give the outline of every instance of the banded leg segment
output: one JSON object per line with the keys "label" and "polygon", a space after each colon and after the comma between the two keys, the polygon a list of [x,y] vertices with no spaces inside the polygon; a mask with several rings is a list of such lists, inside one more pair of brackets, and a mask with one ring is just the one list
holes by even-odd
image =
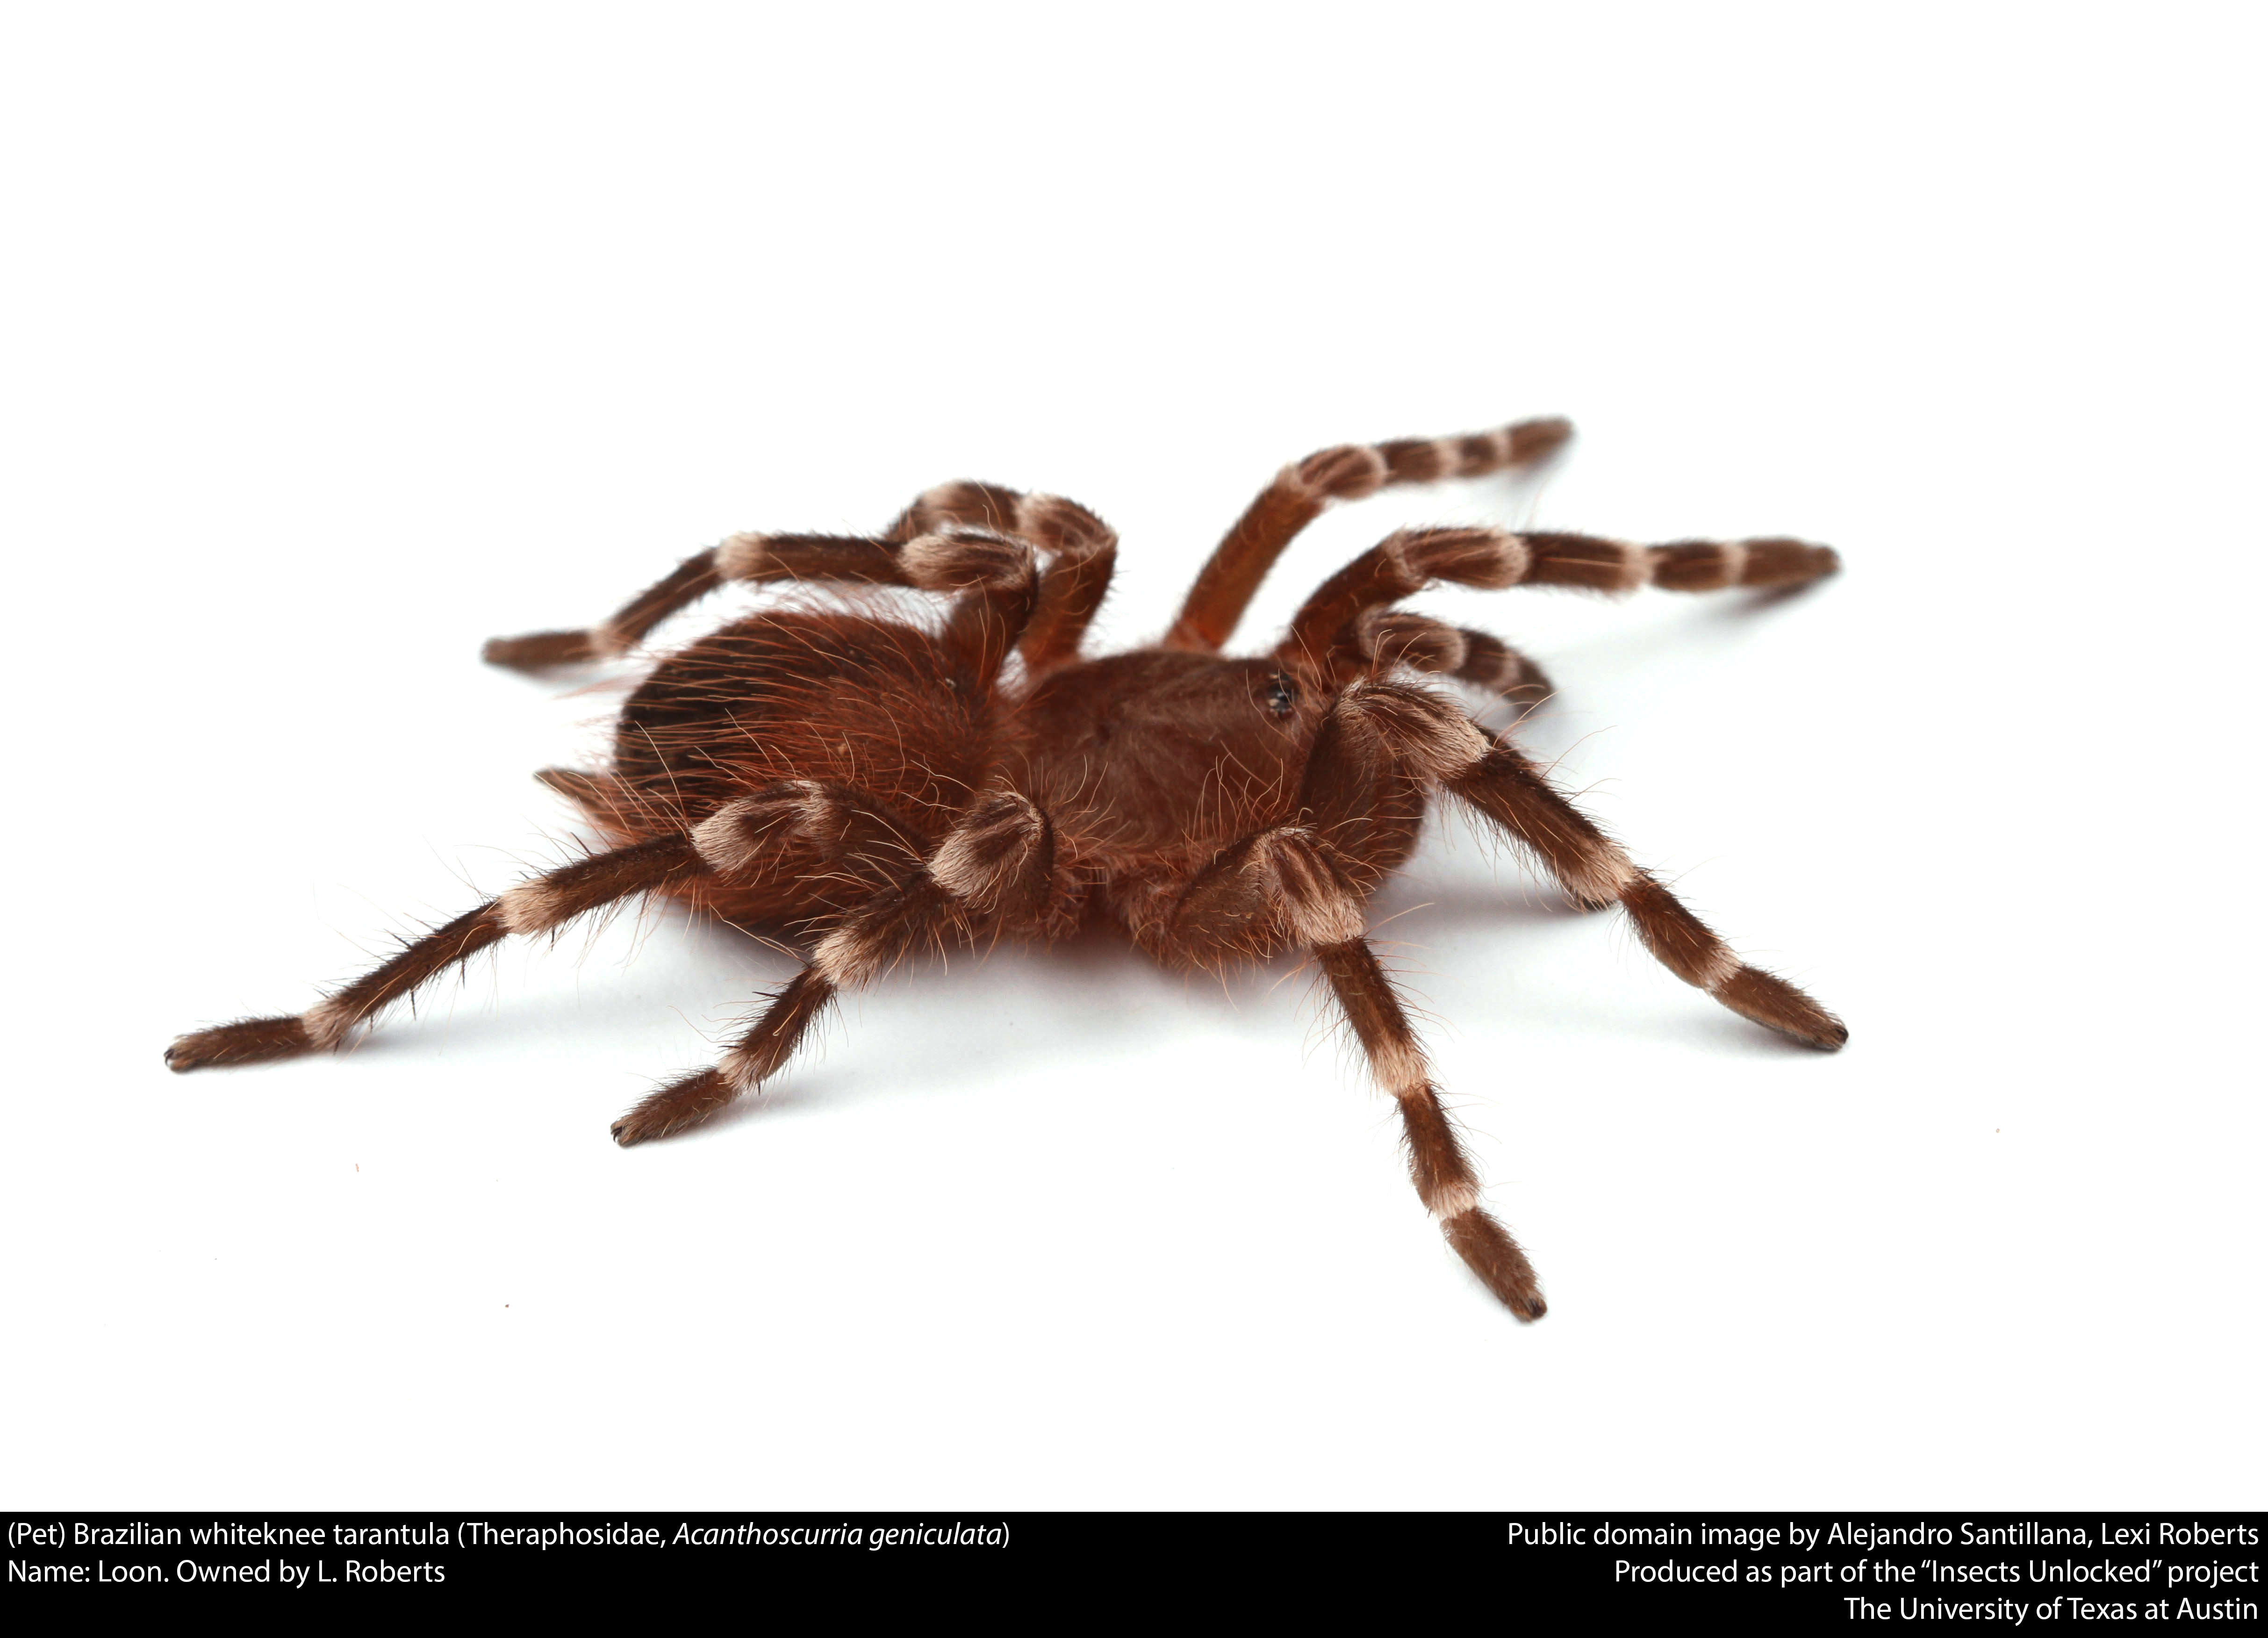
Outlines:
{"label": "banded leg segment", "polygon": [[1040,588],[1036,564],[1030,546],[1016,537],[981,530],[962,529],[946,534],[920,536],[901,549],[908,583],[924,589],[957,593],[941,637],[946,648],[955,655],[973,697],[990,690],[1006,659],[1026,632],[1037,605]]}
{"label": "banded leg segment", "polygon": [[922,546],[927,537],[1013,536],[1039,545],[1051,559],[1040,579],[1035,611],[1019,631],[1021,651],[1036,672],[1074,661],[1085,629],[1110,584],[1117,542],[1116,535],[1088,510],[1060,497],[1023,494],[995,485],[961,482],[941,485],[918,498],[881,536],[743,533],[696,554],[594,628],[491,639],[482,655],[489,662],[526,670],[585,662],[628,653],[664,619],[730,581],[827,580],[945,588],[924,581]]}
{"label": "banded leg segment", "polygon": [[626,653],[664,619],[728,582],[835,581],[963,592],[980,586],[987,589],[1033,578],[1029,549],[986,530],[957,531],[909,539],[801,534],[740,534],[693,556],[599,625],[584,631],[550,631],[491,639],[482,652],[488,662],[526,670],[585,662]]}
{"label": "banded leg segment", "polygon": [[1318,452],[1283,469],[1232,527],[1200,572],[1162,645],[1168,648],[1214,653],[1228,639],[1270,567],[1292,540],[1334,501],[1361,498],[1388,485],[1431,482],[1534,468],[1559,449],[1572,437],[1572,425],[1561,418],[1524,421],[1491,432],[1444,439],[1394,440],[1373,446],[1341,446]]}
{"label": "banded leg segment", "polygon": [[1431,674],[1449,675],[1519,705],[1537,705],[1553,691],[1550,681],[1539,664],[1491,634],[1471,628],[1457,628],[1418,614],[1372,612],[1355,620],[1343,631],[1330,656],[1330,682],[1338,686],[1365,675],[1383,676],[1398,665]]}
{"label": "banded leg segment", "polygon": [[717,1113],[783,1067],[807,1032],[834,999],[836,988],[814,969],[806,967],[770,999],[764,1012],[715,1066],[686,1076],[647,1096],[610,1127],[611,1135],[623,1147],[673,1134]]}
{"label": "banded leg segment", "polygon": [[1734,1012],[1811,1046],[1832,1051],[1845,1044],[1848,1031],[1839,1020],[1788,982],[1743,963],[1656,878],[1637,867],[1622,849],[1550,784],[1538,768],[1513,746],[1502,741],[1467,772],[1448,781],[1449,788],[1534,852],[1577,900],[1594,908],[1619,902],[1651,954],[1681,979],[1705,991]]}
{"label": "banded leg segment", "polygon": [[1547,1311],[1537,1276],[1524,1251],[1498,1221],[1480,1206],[1477,1177],[1432,1083],[1424,1053],[1397,995],[1366,940],[1358,939],[1314,950],[1335,997],[1356,1034],[1376,1082],[1396,1100],[1403,1119],[1411,1176],[1418,1195],[1452,1248],[1498,1299],[1524,1321],[1538,1319]]}
{"label": "banded leg segment", "polygon": [[963,481],[941,485],[921,495],[892,528],[892,536],[908,538],[958,526],[983,528],[1031,541],[1049,557],[1041,577],[1036,607],[1018,647],[1035,677],[1076,661],[1086,629],[1111,584],[1118,542],[1116,533],[1088,509],[1060,496],[1024,493],[996,485]]}
{"label": "banded leg segment", "polygon": [[585,630],[543,631],[489,639],[482,650],[483,661],[520,670],[535,670],[592,661],[627,653],[663,619],[703,597],[724,582],[717,565],[717,549],[707,549],[692,556],[623,605],[604,623]]}
{"label": "banded leg segment", "polygon": [[1172,906],[1160,953],[1200,966],[1217,967],[1233,960],[1259,960],[1289,942],[1314,948],[1361,938],[1364,925],[1358,896],[1337,855],[1307,825],[1289,825],[1258,833],[1231,847],[1188,885]]}
{"label": "banded leg segment", "polygon": [[949,897],[924,871],[866,901],[820,943],[809,965],[770,1000],[764,1011],[714,1066],[693,1073],[651,1094],[610,1128],[617,1142],[625,1147],[666,1136],[705,1119],[757,1087],[783,1068],[809,1029],[843,987],[857,987],[921,948],[941,948],[955,928]]}
{"label": "banded leg segment", "polygon": [[1450,703],[1425,690],[1366,682],[1343,690],[1316,738],[1296,806],[1301,823],[1262,833],[1227,851],[1181,896],[1162,941],[1169,951],[1201,963],[1263,953],[1289,939],[1311,949],[1364,1050],[1373,1077],[1401,1109],[1413,1183],[1450,1245],[1498,1299],[1522,1320],[1539,1318],[1546,1310],[1534,1268],[1506,1228],[1479,1206],[1479,1183],[1430,1078],[1425,1054],[1398,997],[1365,936],[1360,883],[1366,815],[1347,807],[1347,791],[1368,784],[1356,774],[1384,759],[1425,789],[1470,770],[1488,755],[1488,740]]}
{"label": "banded leg segment", "polygon": [[1672,591],[1706,591],[1734,586],[1765,587],[1797,586],[1834,572],[1840,562],[1833,549],[1785,538],[1646,546],[1583,535],[1513,532],[1481,528],[1432,528],[1397,531],[1331,577],[1298,609],[1278,654],[1311,668],[1328,668],[1331,653],[1362,619],[1441,581],[1493,590],[1528,583],[1624,594],[1650,583]]}
{"label": "banded leg segment", "polygon": [[593,856],[531,880],[404,947],[396,956],[299,1015],[248,1020],[185,1035],[168,1047],[165,1060],[175,1072],[273,1060],[340,1046],[381,1010],[508,935],[555,930],[578,916],[629,896],[663,888],[708,872],[690,837],[679,833]]}
{"label": "banded leg segment", "polygon": [[1055,830],[1042,810],[1018,793],[997,789],[979,797],[926,862],[852,910],[816,946],[808,966],[770,1000],[763,1013],[713,1066],[693,1073],[649,1096],[611,1128],[616,1141],[625,1147],[674,1133],[710,1117],[777,1073],[837,992],[870,982],[912,956],[970,938],[980,926],[1046,920],[1056,864]]}
{"label": "banded leg segment", "polygon": [[1362,1048],[1373,1077],[1401,1109],[1413,1184],[1449,1243],[1495,1295],[1523,1320],[1540,1318],[1545,1308],[1534,1269],[1508,1232],[1479,1206],[1479,1182],[1431,1079],[1425,1055],[1402,1004],[1365,937],[1361,905],[1341,860],[1306,828],[1284,827],[1259,834],[1229,852],[1192,885],[1175,909],[1171,935],[1186,956],[1202,960],[1216,953],[1250,955],[1287,936],[1311,948]]}
{"label": "banded leg segment", "polygon": [[870,893],[888,886],[921,860],[921,838],[910,823],[865,792],[832,781],[791,779],[773,782],[725,804],[692,828],[695,847],[719,877],[746,877],[777,861],[791,861],[801,872],[820,872]]}

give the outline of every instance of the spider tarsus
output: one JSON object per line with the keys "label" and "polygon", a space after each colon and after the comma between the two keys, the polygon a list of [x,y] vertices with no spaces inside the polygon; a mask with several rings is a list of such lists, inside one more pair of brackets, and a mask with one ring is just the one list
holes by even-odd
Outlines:
{"label": "spider tarsus", "polygon": [[609,1130],[619,1146],[626,1147],[670,1136],[696,1123],[733,1101],[739,1092],[734,1084],[713,1068],[696,1073],[654,1093],[612,1125]]}
{"label": "spider tarsus", "polygon": [[1472,1272],[1514,1316],[1526,1323],[1541,1319],[1548,1310],[1537,1278],[1526,1255],[1499,1223],[1477,1206],[1443,1220],[1440,1226],[1444,1237]]}
{"label": "spider tarsus", "polygon": [[1839,1051],[1847,1043],[1849,1033],[1846,1026],[1840,1020],[1825,1015],[1825,1026],[1816,1037],[1798,1035],[1793,1037],[1819,1050],[1830,1052]]}
{"label": "spider tarsus", "polygon": [[1512,437],[1514,462],[1523,465],[1531,464],[1558,452],[1572,439],[1575,431],[1572,422],[1565,417],[1553,417],[1537,418],[1518,424],[1507,429]]}
{"label": "spider tarsus", "polygon": [[1796,986],[1754,967],[1742,967],[1712,992],[1717,1000],[1738,1014],[1802,1044],[1826,1051],[1838,1051],[1849,1038],[1845,1024]]}
{"label": "spider tarsus", "polygon": [[598,658],[597,646],[588,631],[541,632],[491,638],[483,646],[482,658],[485,662],[520,670],[535,670],[586,662]]}
{"label": "spider tarsus", "polygon": [[293,1057],[313,1050],[315,1044],[299,1016],[289,1016],[247,1020],[180,1036],[166,1049],[164,1057],[167,1066],[177,1074],[205,1067],[252,1064]]}
{"label": "spider tarsus", "polygon": [[612,1123],[608,1131],[619,1147],[628,1147],[668,1136],[676,1130],[681,1123],[673,1123],[666,1119],[641,1118],[644,1107],[641,1106]]}

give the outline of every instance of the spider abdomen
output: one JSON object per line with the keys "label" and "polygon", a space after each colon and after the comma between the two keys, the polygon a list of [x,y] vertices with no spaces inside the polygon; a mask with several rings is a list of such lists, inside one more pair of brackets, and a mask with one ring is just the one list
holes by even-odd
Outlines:
{"label": "spider abdomen", "polygon": [[615,729],[611,813],[593,815],[608,830],[631,838],[696,827],[726,804],[786,782],[859,792],[867,811],[841,814],[821,836],[764,851],[760,864],[727,882],[704,882],[687,893],[707,909],[744,926],[799,921],[849,907],[874,890],[868,879],[885,860],[902,865],[934,847],[981,783],[988,756],[983,707],[946,643],[905,622],[855,615],[786,610],[759,613],[702,638],[665,660],[625,702]]}
{"label": "spider abdomen", "polygon": [[949,656],[933,635],[904,623],[850,616],[772,611],[751,616],[701,639],[663,661],[626,702],[616,728],[614,772],[642,799],[681,825],[696,823],[728,801],[777,779],[811,779],[848,784],[904,813],[923,831],[942,836],[978,785],[986,755],[980,704],[961,688]]}

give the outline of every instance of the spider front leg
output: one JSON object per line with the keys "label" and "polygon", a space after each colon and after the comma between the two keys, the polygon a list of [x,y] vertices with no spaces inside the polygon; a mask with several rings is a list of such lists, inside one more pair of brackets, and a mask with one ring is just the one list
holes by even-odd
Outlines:
{"label": "spider front leg", "polygon": [[1509,742],[1500,738],[1487,753],[1447,781],[1449,789],[1535,853],[1576,900],[1593,908],[1619,902],[1651,953],[1681,979],[1702,989],[1734,1012],[1810,1046],[1834,1051],[1848,1040],[1845,1025],[1802,991],[1766,971],[1741,963],[1723,941],[1550,784],[1540,770]]}
{"label": "spider front leg", "polygon": [[1176,907],[1167,937],[1184,958],[1205,963],[1291,938],[1310,948],[1361,1046],[1375,1083],[1395,1099],[1402,1115],[1413,1184],[1450,1246],[1498,1300],[1523,1321],[1541,1318],[1546,1307],[1534,1267],[1507,1230],[1480,1205],[1480,1182],[1432,1083],[1424,1051],[1398,995],[1366,938],[1359,898],[1336,852],[1304,827],[1289,826],[1262,833],[1240,844],[1191,884]]}
{"label": "spider front leg", "polygon": [[1202,569],[1163,643],[1166,647],[1213,653],[1230,637],[1270,566],[1298,535],[1333,502],[1362,498],[1388,485],[1425,483],[1537,468],[1567,442],[1573,430],[1564,418],[1524,421],[1488,432],[1436,439],[1403,439],[1375,445],[1346,445],[1319,451],[1284,469],[1232,527]]}
{"label": "spider front leg", "polygon": [[1427,674],[1449,675],[1521,706],[1538,705],[1554,691],[1550,678],[1536,662],[1489,633],[1469,628],[1457,628],[1420,615],[1373,610],[1346,626],[1329,659],[1330,682],[1339,685],[1365,675],[1386,675],[1400,665]]}
{"label": "spider front leg", "polygon": [[1649,584],[1668,590],[1697,592],[1734,587],[1780,588],[1800,586],[1837,572],[1840,558],[1831,548],[1782,537],[1648,546],[1588,535],[1468,528],[1435,528],[1397,531],[1357,557],[1323,583],[1299,609],[1278,652],[1288,661],[1322,670],[1358,623],[1440,581],[1497,591],[1521,584],[1560,587],[1617,595]]}
{"label": "spider front leg", "polygon": [[[1276,653],[1289,668],[1327,678],[1362,646],[1365,631],[1393,631],[1383,610],[1438,580],[1494,589],[1527,582],[1629,591],[1648,579],[1673,589],[1705,590],[1731,584],[1790,587],[1834,572],[1839,562],[1832,549],[1783,539],[1646,547],[1568,535],[1521,535],[1485,528],[1435,528],[1397,532],[1332,576],[1300,609]],[[1786,981],[1741,963],[1714,933],[1557,792],[1509,742],[1476,739],[1427,762],[1433,776],[1540,855],[1579,903],[1593,908],[1620,902],[1656,959],[1738,1014],[1814,1046],[1834,1051],[1848,1037],[1841,1022]],[[1430,623],[1402,629],[1419,648],[1447,630]]]}
{"label": "spider front leg", "polygon": [[1425,793],[1485,754],[1489,742],[1451,703],[1425,690],[1366,681],[1340,690],[1318,729],[1294,806],[1295,822],[1247,839],[1226,852],[1189,886],[1175,906],[1164,943],[1174,952],[1204,965],[1295,941],[1312,950],[1363,1050],[1373,1078],[1402,1113],[1413,1184],[1451,1247],[1499,1301],[1523,1320],[1541,1317],[1545,1307],[1534,1268],[1507,1230],[1479,1205],[1479,1182],[1432,1081],[1424,1051],[1398,996],[1364,935],[1362,896],[1379,869],[1361,858],[1378,844],[1381,802],[1421,813]]}
{"label": "spider front leg", "polygon": [[693,1073],[651,1095],[612,1126],[613,1135],[624,1147],[671,1134],[709,1118],[777,1073],[838,992],[870,982],[912,955],[970,939],[984,929],[1048,929],[1063,909],[1054,826],[1044,813],[1021,793],[1004,789],[988,792],[971,806],[928,859],[847,913],[814,948],[809,964],[772,998],[765,1010],[714,1066]]}

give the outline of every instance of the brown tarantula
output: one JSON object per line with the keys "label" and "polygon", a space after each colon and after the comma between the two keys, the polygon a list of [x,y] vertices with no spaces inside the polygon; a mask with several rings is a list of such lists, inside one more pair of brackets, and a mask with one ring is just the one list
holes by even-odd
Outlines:
{"label": "brown tarantula", "polygon": [[1610,592],[1795,586],[1836,570],[1832,550],[1784,538],[1641,546],[1587,535],[1456,527],[1397,531],[1322,584],[1266,656],[1225,659],[1218,653],[1278,554],[1329,504],[1394,485],[1537,467],[1571,436],[1556,418],[1463,437],[1330,447],[1284,469],[1227,532],[1160,643],[1097,660],[1081,657],[1082,635],[1111,582],[1116,535],[1071,500],[963,481],[930,491],[879,536],[739,534],[690,558],[596,629],[492,640],[488,660],[530,670],[624,654],[663,619],[728,581],[855,583],[941,594],[939,617],[924,624],[881,608],[778,608],[750,615],[662,660],[622,707],[608,771],[541,772],[613,845],[519,885],[431,933],[299,1015],[246,1020],[180,1037],[166,1055],[175,1071],[273,1059],[342,1044],[384,1007],[509,934],[541,933],[626,896],[661,892],[732,924],[780,931],[809,949],[806,963],[717,1063],[651,1094],[611,1128],[624,1146],[672,1133],[711,1115],[778,1071],[830,1000],[919,950],[1004,936],[1053,939],[1102,918],[1167,964],[1212,970],[1298,945],[1313,954],[1381,1084],[1400,1103],[1417,1192],[1460,1257],[1516,1316],[1533,1320],[1545,1307],[1528,1258],[1490,1214],[1402,1004],[1365,936],[1365,903],[1411,852],[1429,803],[1446,790],[1524,845],[1583,906],[1620,904],[1656,958],[1737,1013],[1813,1047],[1839,1048],[1845,1027],[1799,989],[1747,964],[1569,801],[1506,736],[1489,734],[1418,675],[1445,675],[1514,701],[1542,697],[1543,673],[1494,638],[1395,609],[1435,581],[1497,589],[1528,583]]}

